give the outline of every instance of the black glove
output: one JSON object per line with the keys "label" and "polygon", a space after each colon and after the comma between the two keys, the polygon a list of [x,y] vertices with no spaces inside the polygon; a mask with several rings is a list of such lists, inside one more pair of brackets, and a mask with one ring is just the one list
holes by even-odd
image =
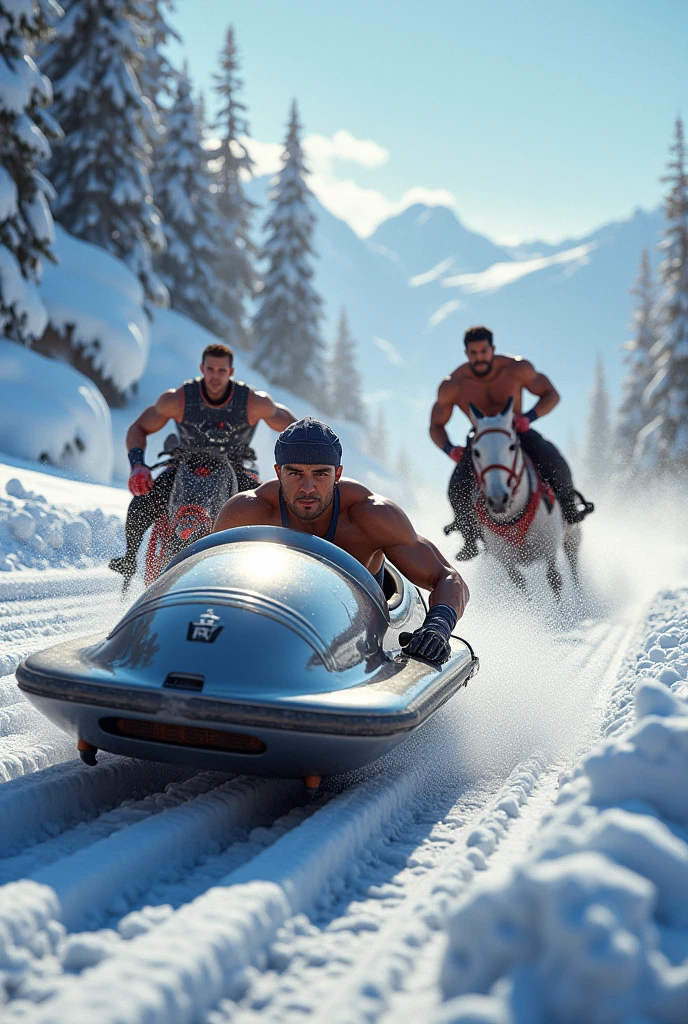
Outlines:
{"label": "black glove", "polygon": [[404,632],[399,635],[399,644],[406,654],[419,656],[439,666],[448,660],[451,650],[449,639],[457,620],[457,614],[449,605],[440,604],[432,607],[427,614],[421,627],[412,633]]}

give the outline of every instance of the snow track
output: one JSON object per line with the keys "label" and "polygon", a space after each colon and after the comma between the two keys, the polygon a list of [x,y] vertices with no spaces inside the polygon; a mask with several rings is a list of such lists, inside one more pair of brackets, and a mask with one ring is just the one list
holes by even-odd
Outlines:
{"label": "snow track", "polygon": [[[475,877],[526,846],[555,795],[559,772],[569,766],[547,752],[522,757],[506,752],[510,763],[495,773],[464,766],[455,742],[465,710],[463,694],[390,758],[354,778],[333,780],[318,799],[308,804],[299,783],[231,777],[104,755],[93,770],[74,760],[53,736],[33,773],[0,786],[0,933],[7,937],[3,955],[16,965],[7,986],[7,1019],[48,1022],[192,1022],[324,1020],[337,1022],[409,1019],[432,998],[418,978],[436,969],[441,953],[440,932],[452,901]],[[627,628],[597,623],[586,635],[555,638],[559,667],[605,706]],[[0,606],[26,649],[42,646],[48,626],[71,633],[93,628],[92,609],[68,593],[49,601],[30,597],[26,617]],[[3,688],[9,743],[33,736],[30,708]],[[111,594],[100,595],[100,617],[115,616]]]}
{"label": "snow track", "polygon": [[69,570],[25,571],[0,580],[0,781],[7,781],[74,757],[74,741],[46,721],[34,707],[26,701],[18,690],[13,676],[9,675],[26,655],[60,640],[104,628],[116,618],[119,608],[119,588],[111,573],[100,569],[79,571]]}

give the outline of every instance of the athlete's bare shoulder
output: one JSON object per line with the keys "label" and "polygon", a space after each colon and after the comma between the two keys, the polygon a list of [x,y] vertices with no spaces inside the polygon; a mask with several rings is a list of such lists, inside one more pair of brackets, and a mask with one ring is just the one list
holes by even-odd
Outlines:
{"label": "athlete's bare shoulder", "polygon": [[338,486],[341,505],[345,509],[351,506],[365,501],[373,495],[370,489],[355,479],[342,476],[339,481]]}
{"label": "athlete's bare shoulder", "polygon": [[451,384],[454,382],[462,382],[470,376],[472,372],[469,363],[466,361],[458,366],[445,380]]}
{"label": "athlete's bare shoulder", "polygon": [[241,492],[235,495],[226,502],[220,511],[213,527],[213,532],[240,526],[253,525],[272,525],[276,503],[270,500],[271,496],[270,487],[272,481],[267,484],[263,484],[254,490]]}
{"label": "athlete's bare shoulder", "polygon": [[470,368],[468,363],[464,363],[459,366],[448,376],[444,378],[440,384],[438,391],[438,404],[447,406],[456,404],[461,393],[462,388],[469,376]]}
{"label": "athlete's bare shoulder", "polygon": [[158,413],[174,419],[178,421],[183,417],[184,411],[184,390],[183,385],[178,388],[165,391],[158,399],[155,404],[155,409]]}
{"label": "athlete's bare shoulder", "polygon": [[401,508],[393,500],[365,489],[367,495],[349,508],[348,513],[350,521],[363,530],[372,541],[381,547],[392,545],[413,543],[415,536],[415,532],[408,518]]}
{"label": "athlete's bare shoulder", "polygon": [[495,356],[494,361],[495,368],[500,369],[504,368],[519,375],[526,373],[532,373],[533,369],[533,365],[530,361],[519,355],[500,354]]}

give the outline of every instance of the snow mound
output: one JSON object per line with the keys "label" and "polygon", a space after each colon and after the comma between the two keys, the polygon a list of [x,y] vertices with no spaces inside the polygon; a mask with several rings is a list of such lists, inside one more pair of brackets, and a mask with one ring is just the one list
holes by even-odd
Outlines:
{"label": "snow mound", "polygon": [[106,482],[110,480],[112,469],[112,442],[110,412],[104,399],[92,382],[68,365],[48,359],[15,343],[0,339],[0,382],[3,398],[0,408],[0,450],[13,457],[51,464],[81,475],[95,482]]}
{"label": "snow mound", "polygon": [[592,750],[561,789],[558,801],[528,858],[519,867],[471,892],[457,907],[449,928],[449,944],[441,977],[446,1003],[435,1022],[461,1024],[478,1021],[494,1024],[563,1024],[585,1020],[587,1024],[608,1024],[649,1020],[677,1024],[688,1019],[688,807],[685,782],[688,771],[688,616],[687,591],[664,594],[649,617],[647,637],[625,671],[627,687],[634,692],[636,721]]}
{"label": "snow mound", "polygon": [[107,515],[99,508],[85,509],[78,514],[50,503],[45,497],[25,490],[18,479],[14,478],[7,482],[5,496],[0,495],[0,571],[10,572],[29,568],[36,569],[71,567],[83,568],[101,564],[104,559],[114,554],[122,545],[122,520],[114,514]]}
{"label": "snow mound", "polygon": [[[4,246],[0,246],[0,278],[2,282],[2,291],[3,301],[7,308],[13,311],[18,320],[23,320],[27,337],[36,338],[43,334],[47,321],[47,315],[40,296],[38,286],[32,281],[25,278],[22,273],[20,264],[12,252]],[[10,318],[3,315],[0,319],[0,329],[4,331]],[[5,205],[11,202],[5,190],[4,195],[0,192],[0,203]]]}
{"label": "snow mound", "polygon": [[126,392],[142,375],[148,358],[149,322],[143,308],[144,294],[140,282],[124,263],[102,249],[73,237],[57,225],[55,252],[59,262],[45,266],[40,292],[52,327],[61,334],[68,332],[72,348],[81,350],[97,372],[120,392]]}

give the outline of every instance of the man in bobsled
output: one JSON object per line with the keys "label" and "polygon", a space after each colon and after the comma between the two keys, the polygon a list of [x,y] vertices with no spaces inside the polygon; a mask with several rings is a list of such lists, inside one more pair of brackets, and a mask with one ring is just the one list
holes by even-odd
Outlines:
{"label": "man in bobsled", "polygon": [[130,473],[128,486],[134,496],[128,509],[125,526],[126,550],[124,556],[111,559],[109,569],[121,573],[128,582],[136,571],[137,553],[145,532],[166,510],[176,471],[175,459],[155,480],[144,460],[147,437],[163,428],[169,419],[177,422],[180,448],[218,448],[226,452],[236,471],[239,491],[254,488],[260,482],[255,467],[255,454],[250,444],[258,423],[263,419],[274,431],[280,431],[296,419],[289,409],[273,400],[270,395],[233,379],[233,350],[228,346],[219,343],[206,346],[200,366],[201,376],[184,382],[180,387],[164,392],[153,406],[147,408],[130,427],[126,436]]}
{"label": "man in bobsled", "polygon": [[[542,480],[550,485],[560,505],[565,523],[578,523],[595,508],[574,487],[570,467],[559,450],[532,428],[531,424],[553,410],[560,400],[558,393],[549,379],[524,358],[495,354],[492,332],[485,325],[468,328],[463,337],[467,360],[441,383],[431,415],[430,437],[457,465],[449,483],[449,498],[454,514],[454,521],[444,529],[446,534],[459,529],[464,535],[464,547],[456,556],[458,560],[469,560],[478,554],[479,527],[474,512],[475,494],[469,433],[465,446],[454,445],[449,439],[445,428],[456,406],[468,416],[471,403],[487,417],[501,413],[509,399],[513,398],[514,426],[519,434],[523,451],[529,456]],[[522,409],[522,392],[524,388],[539,399],[526,414]]]}
{"label": "man in bobsled", "polygon": [[468,588],[458,572],[450,566],[431,542],[419,536],[401,508],[392,501],[374,493],[358,481],[342,477],[342,448],[338,438],[329,426],[309,416],[290,425],[278,437],[275,448],[275,471],[277,479],[233,497],[220,510],[213,532],[246,525],[265,525],[280,526],[326,539],[345,550],[365,566],[382,586],[385,556],[413,583],[430,592],[430,609],[422,626],[413,633],[401,633],[399,642],[407,653],[420,656],[438,665],[446,661],[450,653],[449,637],[469,598]]}

